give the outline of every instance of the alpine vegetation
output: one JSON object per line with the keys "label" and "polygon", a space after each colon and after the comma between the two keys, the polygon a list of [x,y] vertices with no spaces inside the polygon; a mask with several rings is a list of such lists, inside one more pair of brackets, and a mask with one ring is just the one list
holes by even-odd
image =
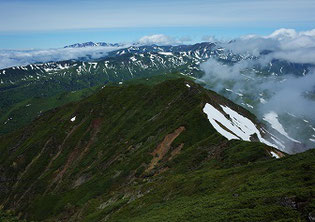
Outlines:
{"label": "alpine vegetation", "polygon": [[1,0],[0,45],[0,222],[140,222],[181,221],[185,222],[260,221],[315,221],[315,7],[314,0],[226,0],[222,1],[186,0],[132,1],[72,0]]}

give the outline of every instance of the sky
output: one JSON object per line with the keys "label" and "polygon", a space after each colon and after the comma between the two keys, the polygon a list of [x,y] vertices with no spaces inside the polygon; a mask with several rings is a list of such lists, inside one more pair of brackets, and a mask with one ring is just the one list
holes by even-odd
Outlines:
{"label": "sky", "polygon": [[41,0],[0,0],[1,17],[0,26],[0,49],[56,48],[79,42],[93,41],[116,42],[134,42],[147,35],[162,34],[183,42],[197,42],[205,40],[207,36],[215,36],[219,39],[225,39],[234,38],[241,35],[255,34],[266,35],[279,28],[291,28],[298,31],[309,30],[315,28],[315,0],[160,0],[156,1],[150,0]]}

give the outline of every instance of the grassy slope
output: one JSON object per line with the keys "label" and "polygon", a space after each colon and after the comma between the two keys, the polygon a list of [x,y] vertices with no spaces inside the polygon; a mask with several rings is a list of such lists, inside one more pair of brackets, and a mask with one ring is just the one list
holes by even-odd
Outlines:
{"label": "grassy slope", "polygon": [[10,210],[6,211],[2,209],[0,209],[0,221],[3,222],[26,222],[26,220],[22,220],[20,219],[15,215]]}
{"label": "grassy slope", "polygon": [[[7,208],[14,208],[28,218],[34,220],[99,221],[104,218],[114,221],[165,221],[246,220],[259,220],[264,221],[280,219],[297,220],[305,220],[308,213],[314,209],[314,150],[279,160],[272,160],[267,150],[273,149],[261,143],[251,143],[239,141],[228,141],[216,132],[211,126],[202,110],[204,102],[228,104],[253,119],[247,111],[235,105],[213,92],[205,90],[196,84],[184,79],[165,81],[157,85],[148,84],[136,85],[132,83],[117,86],[109,85],[96,94],[78,103],[73,103],[47,113],[34,122],[27,128],[0,138],[0,175],[6,182],[1,185],[4,192],[0,197]],[[171,145],[171,149],[152,171],[145,172],[152,158],[151,153],[165,137],[181,126],[186,128]],[[183,148],[179,154],[170,160],[170,153],[183,143]],[[153,81],[158,83],[163,80],[157,76]],[[75,122],[69,122],[73,116],[77,116]],[[191,84],[191,88],[186,87],[186,83]]]}
{"label": "grassy slope", "polygon": [[[0,135],[2,135],[11,132],[27,125],[42,113],[68,103],[80,100],[99,90],[104,83],[109,84],[108,81],[102,81],[90,83],[88,80],[81,82],[83,83],[77,82],[73,83],[69,80],[54,80],[22,85],[18,87],[5,90],[2,91],[0,95]],[[178,78],[180,74],[169,74],[163,76],[153,77],[154,82],[149,84],[155,84],[159,81],[170,79]],[[126,82],[138,82],[142,84],[147,84],[146,78],[137,80],[142,76],[138,76],[136,81],[130,80]],[[114,84],[120,80],[110,79]],[[90,87],[91,84],[95,87]]]}
{"label": "grassy slope", "polygon": [[[92,94],[99,87],[93,87],[71,92],[71,88],[66,86],[62,86],[58,83],[48,83],[44,82],[46,83],[41,83],[14,88],[1,92],[0,98],[1,102],[0,106],[0,110],[2,114],[0,116],[0,135],[13,131],[27,125],[33,120],[41,113],[46,111],[63,105],[70,102],[77,101]],[[11,119],[8,121],[6,120]]]}
{"label": "grassy slope", "polygon": [[[0,122],[7,122],[6,124],[2,124],[0,128],[0,135],[11,132],[27,125],[36,118],[44,112],[61,106],[70,102],[78,101],[90,95],[98,89],[96,87],[90,88],[73,92],[57,93],[55,96],[33,97],[26,98],[22,101],[12,105],[9,109],[5,110],[3,115],[1,115]],[[8,121],[9,117],[11,119]]]}
{"label": "grassy slope", "polygon": [[[165,174],[163,178],[159,181],[146,184],[143,192],[150,191],[149,194],[130,203],[125,205],[122,204],[122,208],[110,217],[111,221],[279,221],[307,221],[306,215],[315,210],[314,191],[314,164],[315,152],[313,150],[308,152],[279,160],[273,160],[250,163],[243,166],[224,169],[213,169],[210,163],[206,164],[202,169],[178,174]],[[109,206],[103,210],[100,210],[88,217],[86,221],[97,221],[102,218],[101,214],[105,212],[111,211],[112,206]]]}

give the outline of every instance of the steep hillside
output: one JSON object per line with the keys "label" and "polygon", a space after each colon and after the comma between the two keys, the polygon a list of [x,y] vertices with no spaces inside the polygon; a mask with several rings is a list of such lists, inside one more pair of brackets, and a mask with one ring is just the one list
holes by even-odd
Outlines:
{"label": "steep hillside", "polygon": [[[12,209],[23,218],[41,221],[210,221],[240,221],[305,220],[314,214],[314,176],[315,154],[314,150],[292,156],[283,153],[278,150],[259,141],[269,144],[272,138],[251,113],[221,96],[186,79],[177,79],[155,84],[150,81],[142,80],[142,84],[108,84],[100,91],[81,101],[69,104],[46,113],[27,127],[13,133],[0,137],[0,168],[1,188],[0,200],[5,209]],[[236,138],[255,141],[227,140],[223,130]],[[216,117],[205,110],[206,105],[215,108]],[[236,129],[228,128],[229,124],[238,127],[242,132]]]}

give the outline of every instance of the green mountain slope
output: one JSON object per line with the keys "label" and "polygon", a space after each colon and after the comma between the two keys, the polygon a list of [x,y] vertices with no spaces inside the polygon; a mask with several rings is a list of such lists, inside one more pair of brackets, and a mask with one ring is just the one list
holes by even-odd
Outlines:
{"label": "green mountain slope", "polygon": [[[44,68],[39,69],[29,67],[36,67],[36,65],[31,65],[24,69],[19,70],[11,68],[6,73],[5,77],[11,80],[15,84],[8,83],[8,85],[0,85],[0,135],[8,133],[27,125],[42,113],[70,102],[76,101],[90,95],[102,86],[106,84],[129,80],[155,76],[167,72],[158,68],[154,72],[146,69],[142,72],[138,72],[134,75],[126,75],[123,67],[116,68],[117,64],[112,61],[115,68],[112,72],[104,73],[104,63],[99,62],[99,66],[95,66],[95,63],[77,63],[71,62],[72,65],[76,64],[85,68],[80,69],[80,73],[77,73],[77,69],[73,68],[69,68],[66,62],[60,62],[63,66],[68,67],[66,70],[62,69]],[[172,78],[173,74],[168,72],[169,77],[164,78]],[[33,78],[25,79],[28,75]],[[55,63],[50,66],[56,67]],[[15,77],[20,79],[14,81]]]}
{"label": "green mountain slope", "polygon": [[0,137],[0,190],[0,200],[5,209],[12,209],[23,218],[40,221],[217,221],[236,221],[305,220],[314,210],[314,176],[315,154],[314,150],[276,160],[271,156],[272,152],[284,155],[274,148],[258,142],[228,141],[211,126],[203,109],[206,102],[219,109],[221,104],[229,107],[259,125],[251,113],[221,96],[186,79],[167,80],[161,83],[161,79],[157,78],[153,81],[141,80],[142,84],[131,83],[119,85],[108,85],[98,92],[79,102],[72,103],[46,113],[26,128]]}

